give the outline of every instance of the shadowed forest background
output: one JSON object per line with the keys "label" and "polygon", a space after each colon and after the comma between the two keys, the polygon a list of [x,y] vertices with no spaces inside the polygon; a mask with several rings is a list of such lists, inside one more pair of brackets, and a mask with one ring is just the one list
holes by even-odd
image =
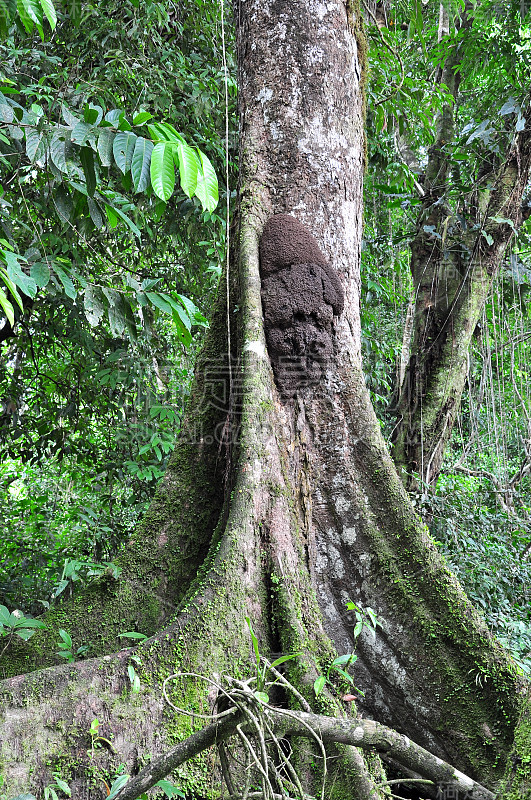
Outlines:
{"label": "shadowed forest background", "polygon": [[[40,636],[30,621],[77,590],[120,578],[114,560],[147,510],[180,431],[196,361],[210,323],[218,285],[227,257],[227,238],[238,183],[236,57],[231,10],[208,0],[57,5],[24,0],[19,9],[1,1],[0,76],[0,349],[0,511],[4,524],[0,558],[0,657],[9,652],[18,614],[20,639]],[[525,135],[529,106],[531,31],[526,3],[413,2],[362,6],[367,45],[366,160],[360,302],[364,377],[377,415],[415,505],[441,553],[494,634],[511,655],[521,675],[531,677],[531,319],[529,311],[531,264],[530,200],[523,189],[518,212],[483,215],[516,135]],[[490,271],[491,285],[471,331],[462,381],[442,432],[433,434],[442,459],[435,473],[425,417],[414,418],[414,368],[410,359],[423,335],[415,310],[424,289],[414,273],[422,253],[436,253],[444,267],[470,248],[499,245],[499,260]],[[56,663],[91,658],[93,644],[64,629],[54,655]],[[464,274],[447,269],[445,321],[459,301]]]}

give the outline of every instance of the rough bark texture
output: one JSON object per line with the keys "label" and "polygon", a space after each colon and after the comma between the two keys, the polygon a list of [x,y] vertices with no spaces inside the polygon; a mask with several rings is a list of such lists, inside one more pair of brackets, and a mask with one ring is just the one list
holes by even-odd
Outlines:
{"label": "rough bark texture", "polygon": [[[353,650],[353,621],[344,608],[348,599],[373,607],[384,625],[375,640],[362,634],[354,681],[366,694],[359,708],[492,788],[502,772],[518,716],[516,681],[511,665],[441,559],[411,505],[387,451],[366,390],[360,364],[359,265],[363,157],[363,42],[357,14],[337,0],[241,0],[237,7],[241,134],[238,260],[233,263],[228,286],[232,339],[227,349],[224,285],[192,397],[187,430],[195,432],[180,443],[146,522],[123,557],[124,577],[116,587],[100,587],[93,617],[87,597],[61,605],[51,616],[56,627],[72,612],[85,637],[96,639],[100,653],[112,651],[117,634],[134,626],[148,634],[164,629],[135,649],[141,665],[131,661],[132,650],[5,680],[0,686],[3,703],[2,766],[6,796],[47,784],[54,769],[72,783],[76,799],[105,797],[104,783],[119,762],[135,775],[146,761],[202,725],[170,712],[161,699],[161,681],[177,670],[193,669],[207,674],[247,675],[253,657],[244,616],[249,615],[264,652],[302,653],[287,665],[289,675],[317,711],[337,713],[338,705],[328,693],[314,701],[311,685],[336,654]],[[293,398],[281,398],[275,387],[264,334],[258,244],[267,219],[288,212],[313,234],[327,262],[339,276],[345,292],[344,312],[330,324],[333,350],[317,385],[300,389]],[[339,760],[341,780],[331,785],[328,798],[378,799],[374,776],[382,768],[346,744]],[[176,776],[183,788],[211,798],[219,791],[212,755],[202,754]],[[200,680],[172,684],[175,705],[208,712],[212,699]],[[103,723],[101,733],[114,744],[90,754],[89,724],[95,716]],[[28,643],[28,668],[51,655],[35,642]],[[131,695],[127,665],[134,664],[143,684],[139,695]],[[22,666],[20,651],[5,669],[13,675]],[[301,755],[301,768],[311,788],[311,768]]]}

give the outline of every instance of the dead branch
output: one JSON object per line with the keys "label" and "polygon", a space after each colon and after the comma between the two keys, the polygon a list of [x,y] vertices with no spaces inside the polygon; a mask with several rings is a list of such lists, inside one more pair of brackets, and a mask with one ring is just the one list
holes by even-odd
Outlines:
{"label": "dead branch", "polygon": [[[496,800],[493,793],[449,764],[413,742],[407,737],[375,721],[363,719],[338,719],[312,713],[274,708],[264,702],[262,712],[278,738],[287,735],[309,738],[316,736],[327,742],[344,744],[385,753],[397,764],[420,775],[436,784],[455,787],[456,791],[466,793],[470,800]],[[211,724],[194,734],[148,765],[136,776],[130,780],[116,796],[116,800],[134,800],[183,763],[214,744],[220,744],[237,733],[237,728],[252,733],[251,727],[242,714],[234,709],[234,713],[219,722]]]}

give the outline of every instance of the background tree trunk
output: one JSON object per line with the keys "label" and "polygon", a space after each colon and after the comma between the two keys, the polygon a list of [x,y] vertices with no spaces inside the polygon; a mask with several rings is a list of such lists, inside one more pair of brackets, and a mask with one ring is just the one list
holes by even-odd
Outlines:
{"label": "background tree trunk", "polygon": [[[470,343],[508,244],[521,222],[529,216],[529,208],[522,208],[522,201],[528,180],[531,160],[531,125],[529,117],[524,129],[516,133],[504,159],[495,157],[481,165],[471,207],[459,214],[449,205],[450,173],[452,162],[451,144],[455,141],[455,102],[445,106],[438,120],[436,139],[430,151],[416,233],[411,245],[411,266],[415,295],[415,307],[408,366],[396,394],[398,398],[396,409],[397,424],[393,432],[393,457],[409,490],[416,489],[418,482],[435,485],[439,475],[446,446],[450,439],[459,408],[466,377]],[[455,101],[459,93],[459,51],[457,43],[450,54],[441,77]],[[474,20],[469,7],[461,22],[461,28],[470,28]]]}
{"label": "background tree trunk", "polygon": [[[289,667],[290,677],[319,711],[339,711],[330,693],[313,700],[312,683],[337,653],[352,652],[354,620],[345,609],[349,599],[375,610],[383,625],[376,637],[361,635],[354,681],[366,693],[358,707],[492,787],[501,773],[511,745],[518,712],[518,693],[513,668],[443,562],[408,499],[388,453],[365,386],[360,364],[359,265],[363,160],[363,82],[365,51],[358,8],[313,0],[242,0],[237,7],[241,132],[239,234],[228,283],[222,282],[218,306],[199,366],[184,433],[148,516],[122,559],[123,579],[58,607],[48,616],[52,630],[45,646],[28,643],[29,669],[53,659],[54,630],[72,614],[81,637],[95,640],[98,653],[114,652],[117,634],[133,628],[154,636],[135,649],[140,663],[131,661],[132,649],[3,681],[2,765],[8,794],[47,784],[54,769],[73,784],[75,798],[106,796],[103,781],[122,762],[133,775],[146,760],[202,724],[169,712],[161,696],[161,682],[177,670],[246,676],[253,658],[245,617],[249,615],[264,652],[302,653]],[[334,357],[319,383],[282,402],[275,388],[264,337],[260,290],[259,239],[267,218],[276,212],[289,212],[309,228],[343,282],[346,298],[345,311],[334,323]],[[355,747],[341,750],[341,781],[331,787],[329,797],[377,798],[375,762],[365,762]],[[218,792],[212,755],[202,753],[178,776],[182,787],[209,797]],[[208,713],[212,701],[206,683],[193,678],[173,684],[172,699],[179,706]],[[89,724],[96,716],[113,747],[90,754]],[[141,679],[141,694],[130,694],[127,665],[134,665]],[[22,651],[17,652],[5,671],[20,672]]]}

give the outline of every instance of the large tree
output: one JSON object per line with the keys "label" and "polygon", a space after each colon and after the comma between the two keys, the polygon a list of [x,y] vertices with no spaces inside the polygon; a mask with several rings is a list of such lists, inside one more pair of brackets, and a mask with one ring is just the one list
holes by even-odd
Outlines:
{"label": "large tree", "polygon": [[[405,344],[410,356],[397,391],[393,454],[396,464],[406,473],[405,482],[412,489],[419,480],[435,486],[441,469],[444,453],[459,412],[461,399],[467,376],[470,344],[508,246],[531,211],[526,193],[531,168],[531,120],[528,113],[529,68],[526,59],[519,56],[526,29],[523,19],[525,9],[512,4],[504,18],[504,34],[494,36],[496,11],[486,4],[480,9],[467,2],[462,13],[450,21],[447,9],[441,4],[439,44],[448,54],[436,80],[448,89],[449,99],[437,119],[435,140],[429,149],[418,189],[422,197],[414,237],[411,243],[411,267],[414,291],[411,325],[407,327]],[[461,163],[466,152],[466,166]]]}
{"label": "large tree", "polygon": [[[356,686],[364,692],[350,718],[359,713],[380,720],[493,789],[504,772],[521,706],[517,673],[446,566],[411,505],[389,455],[366,390],[360,362],[359,272],[364,154],[363,109],[366,51],[359,8],[331,0],[242,0],[236,7],[240,118],[240,188],[229,268],[221,283],[217,305],[197,369],[183,434],[146,518],[118,561],[123,571],[118,582],[110,575],[85,593],[62,602],[46,615],[48,629],[5,656],[3,698],[2,766],[6,796],[48,784],[54,771],[70,782],[75,797],[105,796],[104,782],[120,762],[133,774],[148,760],[201,724],[170,711],[161,694],[162,681],[177,671],[246,677],[253,659],[246,617],[250,617],[262,653],[300,654],[286,664],[289,677],[316,710],[341,713],[332,691],[313,697],[313,681],[328,668],[335,655],[352,652],[354,619],[345,607],[348,601],[374,609],[382,625],[375,638],[364,632],[357,638]],[[339,752],[341,765],[326,796],[378,798],[379,764],[348,745]],[[211,755],[201,754],[180,774],[181,785],[203,797],[219,790]],[[76,645],[92,641],[97,658],[53,667],[58,628],[68,628]],[[202,679],[190,677],[171,693],[175,705],[208,713],[209,696]],[[519,761],[529,745],[522,722],[507,797],[529,794]],[[136,630],[151,637],[135,650],[124,649],[119,633]],[[89,726],[95,717],[111,747],[92,750]],[[310,762],[301,750],[299,763],[311,789]],[[259,244],[266,223],[279,214],[288,215],[270,223],[262,243],[262,295]],[[131,693],[130,666],[140,677],[140,693]],[[268,356],[261,301],[266,310]]]}

